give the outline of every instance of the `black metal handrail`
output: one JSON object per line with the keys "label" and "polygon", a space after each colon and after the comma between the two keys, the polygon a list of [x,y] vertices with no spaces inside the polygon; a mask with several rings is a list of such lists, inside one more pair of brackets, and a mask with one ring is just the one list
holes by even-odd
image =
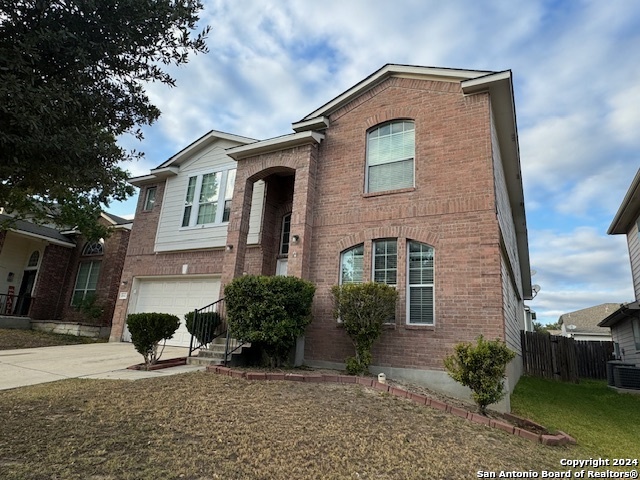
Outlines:
{"label": "black metal handrail", "polygon": [[0,294],[0,315],[9,316],[16,316],[27,317],[36,298],[28,294],[19,295],[11,294]]}
{"label": "black metal handrail", "polygon": [[189,357],[197,349],[204,348],[217,338],[227,334],[227,325],[225,315],[224,298],[213,303],[189,313],[188,316],[192,316],[191,320],[187,319],[191,324],[191,337],[189,351]]}

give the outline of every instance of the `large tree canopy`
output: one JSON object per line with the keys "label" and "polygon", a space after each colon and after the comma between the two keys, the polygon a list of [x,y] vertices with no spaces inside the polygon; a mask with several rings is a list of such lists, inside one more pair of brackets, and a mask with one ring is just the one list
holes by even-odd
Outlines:
{"label": "large tree canopy", "polygon": [[127,172],[118,166],[121,162],[138,158],[140,153],[123,149],[116,143],[118,136],[129,133],[142,140],[141,126],[152,124],[160,115],[159,109],[151,103],[144,89],[146,82],[161,82],[173,87],[175,81],[162,67],[187,63],[189,53],[206,52],[205,38],[209,28],[193,35],[202,5],[195,0],[0,0],[0,204],[18,216],[45,219],[53,214],[59,223],[76,227],[89,236],[101,236],[105,233],[97,223],[101,206],[124,199],[133,193],[133,188],[126,183]]}

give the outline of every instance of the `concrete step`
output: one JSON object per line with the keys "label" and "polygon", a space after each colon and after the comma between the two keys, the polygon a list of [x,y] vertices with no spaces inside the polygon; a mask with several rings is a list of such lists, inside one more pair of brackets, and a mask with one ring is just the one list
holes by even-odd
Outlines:
{"label": "concrete step", "polygon": [[223,358],[215,358],[195,357],[187,357],[187,365],[202,365],[206,366],[213,365],[223,365]]}

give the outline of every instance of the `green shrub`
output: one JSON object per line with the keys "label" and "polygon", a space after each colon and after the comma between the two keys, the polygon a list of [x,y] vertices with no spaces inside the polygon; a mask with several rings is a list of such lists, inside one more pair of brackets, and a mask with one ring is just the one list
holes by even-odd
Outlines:
{"label": "green shrub", "polygon": [[486,414],[486,407],[501,400],[506,394],[504,390],[504,381],[507,364],[515,357],[515,353],[510,350],[503,341],[497,339],[493,341],[486,341],[482,335],[477,339],[477,344],[459,343],[454,348],[455,353],[444,359],[444,364],[448,373],[454,380],[471,389],[473,398],[482,414]]}
{"label": "green shrub", "polygon": [[194,312],[192,311],[184,315],[187,329],[191,335],[195,336],[198,341],[203,345],[211,343],[218,333],[217,330],[221,323],[221,315],[217,312],[200,312],[198,315],[198,329],[194,324]]}
{"label": "green shrub", "polygon": [[299,336],[303,334],[306,327],[311,322],[311,308],[315,287],[312,283],[295,277],[246,275],[235,279],[224,288],[228,328],[232,337],[244,341],[254,343],[263,348],[269,359],[272,367],[280,365],[286,361]]}
{"label": "green shrub", "polygon": [[374,343],[380,336],[382,332],[382,325],[389,319],[394,317],[398,293],[394,288],[382,283],[369,282],[362,284],[334,285],[331,290],[334,298],[334,316],[341,320],[347,333],[355,346],[355,357],[347,358],[346,366],[348,374],[357,375],[367,373],[372,359],[371,350]]}
{"label": "green shrub", "polygon": [[170,314],[153,312],[155,313],[139,313],[127,315],[127,324],[134,346],[139,353],[143,355],[146,367],[155,364],[159,359],[162,352],[158,353],[158,349],[159,343],[172,337],[180,325],[180,321],[178,317]]}

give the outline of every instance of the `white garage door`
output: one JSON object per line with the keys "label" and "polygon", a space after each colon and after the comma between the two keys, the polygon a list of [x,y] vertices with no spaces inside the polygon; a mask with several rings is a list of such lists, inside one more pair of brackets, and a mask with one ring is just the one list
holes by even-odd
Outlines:
{"label": "white garage door", "polygon": [[[220,278],[204,277],[193,277],[187,278],[183,277],[179,279],[174,278],[164,279],[138,279],[135,294],[136,298],[133,313],[157,312],[168,313],[178,316],[181,321],[180,327],[171,339],[167,341],[167,345],[189,347],[191,337],[186,328],[184,317],[185,313],[212,303],[219,299]],[[122,340],[130,341],[127,329]]]}

